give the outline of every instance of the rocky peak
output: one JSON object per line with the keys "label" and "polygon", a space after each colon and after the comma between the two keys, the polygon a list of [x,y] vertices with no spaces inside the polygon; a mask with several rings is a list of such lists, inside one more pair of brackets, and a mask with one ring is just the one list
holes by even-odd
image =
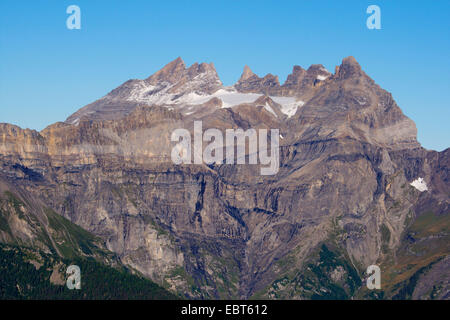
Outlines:
{"label": "rocky peak", "polygon": [[269,73],[270,74],[265,75],[263,79],[265,83],[273,83],[273,85],[280,85],[278,76],[274,75],[273,75]]}
{"label": "rocky peak", "polygon": [[281,86],[280,95],[295,96],[301,96],[308,92],[318,84],[319,84],[324,80],[331,76],[331,73],[326,70],[323,65],[319,64],[313,64],[306,70],[299,66],[294,66],[292,73],[288,75],[287,79],[283,85]]}
{"label": "rocky peak", "polygon": [[216,91],[222,87],[222,83],[219,78],[213,63],[194,63],[188,69],[184,68],[180,75],[182,75],[173,85],[167,92],[175,95],[180,96],[194,92],[198,94],[211,94]]}
{"label": "rocky peak", "polygon": [[240,79],[238,81],[234,86],[239,92],[247,93],[248,92],[254,93],[271,94],[279,90],[280,86],[278,76],[273,75],[269,73],[262,78],[259,77],[251,71],[251,69],[246,65]]}
{"label": "rocky peak", "polygon": [[129,113],[139,105],[170,105],[176,103],[177,99],[192,93],[199,95],[211,94],[223,87],[216,71],[213,63],[195,63],[188,68],[180,57],[165,65],[163,68],[144,80],[135,79],[127,81],[100,99],[84,107],[69,117],[66,122],[73,124],[77,124],[82,117],[86,117],[90,119],[118,119]]}
{"label": "rocky peak", "polygon": [[186,66],[183,60],[179,57],[166,65],[160,70],[153,74],[153,75],[146,79],[147,82],[151,84],[156,84],[161,82],[166,81],[170,83],[173,83],[179,80],[184,76],[185,72]]}
{"label": "rocky peak", "polygon": [[305,75],[306,73],[305,69],[297,65],[295,65],[291,74],[289,74],[283,86],[290,86],[299,84]]}
{"label": "rocky peak", "polygon": [[244,68],[243,72],[238,82],[242,82],[245,81],[254,76],[256,76],[246,64],[244,67]]}
{"label": "rocky peak", "polygon": [[[321,120],[317,117],[311,125],[313,127],[320,127],[322,132],[328,136],[331,131],[337,137],[349,137],[375,145],[391,149],[412,149],[420,146],[416,139],[417,130],[413,121],[406,117],[393,99],[391,94],[380,87],[368,76],[364,73],[354,57],[348,57],[343,60],[341,65],[336,68],[336,73],[332,75],[323,71],[321,65],[314,65],[309,68],[303,82],[307,79],[316,79],[313,86],[321,86],[319,90],[315,89],[309,92],[313,94],[306,102],[296,116],[300,118],[308,117],[312,115],[321,117]],[[322,81],[319,77],[326,75],[330,77],[330,81]]]}
{"label": "rocky peak", "polygon": [[345,79],[353,77],[357,77],[362,76],[363,72],[360,65],[359,64],[353,56],[349,56],[349,57],[344,58],[340,66],[337,66],[335,70],[335,77],[342,79]]}
{"label": "rocky peak", "polygon": [[173,85],[177,84],[177,88],[182,84],[192,80],[199,76],[203,77],[205,82],[210,82],[215,85],[221,81],[218,76],[213,63],[196,63],[192,64],[188,69],[183,61],[180,57],[165,66],[161,69],[145,80],[146,83],[153,85],[160,85],[165,82],[167,82]]}
{"label": "rocky peak", "polygon": [[201,74],[209,74],[218,79],[218,76],[213,63],[207,64],[209,63],[204,63],[198,64],[200,63],[195,63],[189,67],[186,71],[186,73],[189,79],[192,79]]}
{"label": "rocky peak", "polygon": [[322,64],[313,64],[307,69],[306,73],[308,76],[316,78],[321,77],[327,77],[331,75],[331,73],[327,70],[325,68]]}

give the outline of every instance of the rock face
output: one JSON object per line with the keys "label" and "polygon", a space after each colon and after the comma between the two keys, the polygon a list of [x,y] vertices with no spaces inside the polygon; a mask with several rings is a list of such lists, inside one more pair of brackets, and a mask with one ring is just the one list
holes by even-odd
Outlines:
{"label": "rock face", "polygon": [[265,77],[261,78],[252,72],[248,66],[245,66],[243,73],[241,77],[234,87],[240,92],[253,92],[266,94],[273,93],[276,89],[280,87],[278,77],[271,74],[266,75]]}
{"label": "rock face", "polygon": [[[246,66],[239,81],[232,87],[223,87],[212,64],[195,64],[187,68],[180,57],[145,80],[130,80],[95,102],[79,110],[64,122],[53,124],[40,132],[26,130],[7,124],[0,124],[0,177],[11,186],[18,186],[67,219],[102,238],[107,248],[117,254],[123,263],[172,290],[194,298],[413,298],[448,298],[448,272],[441,278],[436,275],[448,269],[449,239],[449,149],[440,153],[423,149],[417,141],[415,124],[404,115],[391,96],[367,76],[354,58],[349,57],[331,74],[318,64],[305,70],[297,65],[282,86],[275,75],[259,78]],[[280,169],[275,176],[260,176],[259,165],[173,165],[170,156],[174,143],[170,141],[171,132],[178,127],[192,130],[194,120],[201,120],[204,128],[280,129]],[[367,291],[361,280],[367,265],[380,264],[384,281],[383,293]],[[422,192],[409,184],[421,177],[428,188]]]}
{"label": "rock face", "polygon": [[90,257],[109,265],[116,265],[117,263],[112,252],[106,250],[102,239],[84,230],[55,212],[32,193],[18,186],[13,184],[1,175],[0,180],[0,243],[5,244],[23,246],[62,258],[85,257]]}
{"label": "rock face", "polygon": [[236,89],[241,92],[255,92],[269,95],[282,96],[292,96],[301,97],[316,86],[322,85],[322,81],[327,79],[331,74],[321,65],[316,64],[309,67],[307,71],[299,66],[294,66],[291,74],[287,78],[286,82],[281,86],[279,82],[278,77],[271,74],[269,74],[262,78],[260,78],[252,72],[248,66],[245,66],[242,76],[235,85]]}

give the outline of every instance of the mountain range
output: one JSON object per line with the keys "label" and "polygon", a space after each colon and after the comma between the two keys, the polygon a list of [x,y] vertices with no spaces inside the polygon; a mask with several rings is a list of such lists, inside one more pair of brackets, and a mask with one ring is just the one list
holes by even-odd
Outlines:
{"label": "mountain range", "polygon": [[[450,299],[449,149],[439,152],[424,149],[417,140],[417,130],[413,121],[404,115],[392,96],[365,73],[354,57],[346,57],[332,74],[321,65],[312,65],[306,70],[296,65],[283,84],[272,73],[260,78],[246,65],[240,78],[233,86],[223,86],[212,63],[196,63],[187,67],[180,57],[147,78],[129,80],[94,102],[80,109],[65,120],[51,125],[40,132],[0,123],[0,243],[17,248],[30,248],[58,258],[89,258],[111,268],[125,268],[131,273],[154,282],[177,296],[194,299]],[[171,133],[178,128],[193,130],[193,121],[202,121],[204,128],[280,129],[280,167],[277,175],[261,176],[258,164],[175,165],[171,160]],[[381,266],[381,290],[367,290],[365,269],[372,264]]]}

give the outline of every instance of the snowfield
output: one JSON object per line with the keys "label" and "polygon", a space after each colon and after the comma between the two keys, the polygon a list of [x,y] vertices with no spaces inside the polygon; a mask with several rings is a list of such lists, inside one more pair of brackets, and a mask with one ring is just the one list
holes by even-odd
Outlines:
{"label": "snowfield", "polygon": [[[170,85],[159,87],[148,85],[146,86],[140,83],[133,88],[132,93],[127,100],[150,104],[171,106],[176,105],[182,106],[191,105],[199,105],[205,103],[214,98],[219,98],[222,102],[222,108],[228,108],[243,104],[254,102],[263,95],[258,93],[242,93],[238,92],[232,87],[226,87],[218,90],[212,94],[200,94],[196,92],[190,92],[181,96],[168,92],[171,87]],[[281,105],[281,112],[285,114],[289,117],[293,116],[296,112],[298,108],[302,106],[304,102],[296,99],[295,97],[285,97],[269,96],[273,101]],[[265,105],[264,108],[275,116],[277,115],[269,105]]]}
{"label": "snowfield", "polygon": [[409,184],[421,192],[427,191],[428,189],[427,185],[423,178],[420,177]]}

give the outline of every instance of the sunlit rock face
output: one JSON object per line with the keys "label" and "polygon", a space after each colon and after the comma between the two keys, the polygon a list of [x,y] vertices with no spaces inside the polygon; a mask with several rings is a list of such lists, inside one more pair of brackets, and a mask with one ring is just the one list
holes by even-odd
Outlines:
{"label": "sunlit rock face", "polygon": [[[321,65],[313,65],[307,69],[297,66],[282,85],[274,74],[260,78],[246,66],[239,81],[232,87],[223,86],[212,64],[201,63],[187,67],[179,57],[145,80],[129,80],[102,98],[82,108],[63,122],[56,123],[39,132],[0,123],[0,177],[4,182],[36,197],[39,201],[83,228],[101,237],[106,248],[116,253],[123,263],[170,289],[194,298],[268,298],[367,297],[361,279],[367,266],[378,263],[391,276],[386,288],[386,297],[396,296],[403,280],[426,267],[428,271],[418,275],[420,285],[413,295],[423,298],[431,287],[441,285],[448,277],[439,278],[434,275],[448,265],[448,238],[449,151],[437,152],[424,150],[416,140],[417,131],[413,122],[403,114],[391,95],[376,84],[363,70],[354,57],[348,57],[331,74]],[[202,164],[198,165],[173,165],[171,134],[176,128],[185,128],[192,132],[194,121],[202,121],[203,129],[214,128],[224,131],[229,128],[280,129],[280,169],[274,176],[261,176],[259,165]],[[412,268],[399,274],[394,272],[405,261],[410,261]],[[445,297],[445,287],[441,286],[434,298]],[[429,244],[427,250],[416,247],[418,242]],[[439,221],[439,228],[429,221]]]}

